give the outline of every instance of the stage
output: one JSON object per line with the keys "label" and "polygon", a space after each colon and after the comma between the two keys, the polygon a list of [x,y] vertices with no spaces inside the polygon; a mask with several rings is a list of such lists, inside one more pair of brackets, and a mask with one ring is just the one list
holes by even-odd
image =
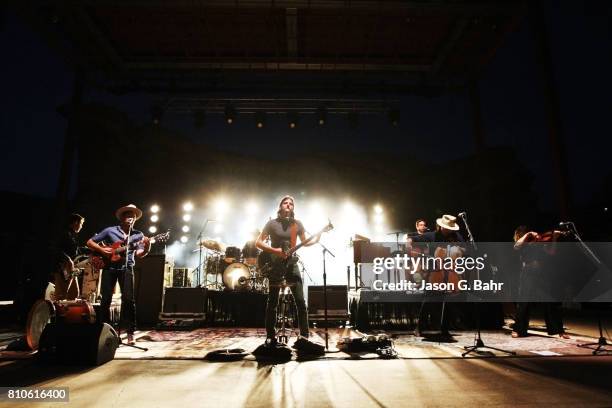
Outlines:
{"label": "stage", "polygon": [[[385,361],[373,352],[329,353],[317,359],[297,359],[296,354],[289,362],[277,363],[248,354],[240,361],[214,362],[204,359],[210,351],[223,348],[241,348],[251,353],[265,338],[263,328],[209,327],[188,331],[141,330],[136,332],[136,344],[148,348],[146,352],[122,346],[117,350],[114,360],[97,367],[41,364],[31,352],[6,351],[6,347],[19,333],[6,331],[0,334],[0,375],[5,386],[68,387],[72,406],[196,406],[350,406],[521,406],[581,406],[611,406],[612,398],[609,384],[612,356],[592,356],[590,350],[576,347],[579,343],[596,340],[597,326],[593,317],[568,316],[566,323],[571,339],[561,339],[533,329],[527,338],[512,339],[508,330],[489,330],[481,332],[485,344],[516,351],[517,357],[487,350],[462,358],[463,346],[473,344],[474,331],[453,331],[456,343],[425,342],[408,331],[385,331],[392,339],[399,358]],[[377,330],[365,333],[348,328],[328,328],[330,349],[335,349],[339,338],[381,333]],[[311,339],[324,344],[324,328],[311,328]],[[534,318],[534,328],[543,322]],[[26,403],[5,406],[30,406]]]}

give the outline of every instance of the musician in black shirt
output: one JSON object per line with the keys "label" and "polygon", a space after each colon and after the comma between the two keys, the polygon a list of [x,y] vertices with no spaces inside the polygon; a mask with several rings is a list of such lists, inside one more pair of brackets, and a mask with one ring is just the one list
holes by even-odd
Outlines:
{"label": "musician in black shirt", "polygon": [[[300,334],[293,346],[296,350],[317,354],[323,354],[324,350],[322,346],[313,343],[308,340],[309,335],[308,316],[303,291],[303,285],[298,266],[294,263],[287,267],[280,262],[270,262],[271,268],[268,274],[270,287],[266,307],[266,345],[276,346],[275,330],[277,310],[277,305],[279,297],[279,288],[284,278],[291,289],[296,304]],[[286,196],[281,199],[276,218],[269,221],[264,227],[256,242],[257,247],[277,259],[287,259],[287,255],[283,251],[296,246],[297,237],[306,247],[318,243],[319,237],[307,242],[306,241],[304,226],[299,220],[295,219],[294,210],[294,199],[290,196]],[[265,243],[269,238],[270,244]]]}

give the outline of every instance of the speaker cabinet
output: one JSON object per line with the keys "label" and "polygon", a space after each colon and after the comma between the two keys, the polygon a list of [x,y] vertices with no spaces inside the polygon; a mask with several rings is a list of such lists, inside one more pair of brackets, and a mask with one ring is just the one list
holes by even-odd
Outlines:
{"label": "speaker cabinet", "polygon": [[[348,291],[346,285],[327,285],[327,299],[328,319],[343,319],[348,317]],[[309,319],[316,320],[323,318],[325,312],[324,293],[323,286],[308,286],[308,301]]]}
{"label": "speaker cabinet", "polygon": [[173,282],[172,287],[191,287],[191,281],[190,277],[191,273],[191,268],[173,268]]}
{"label": "speaker cabinet", "polygon": [[164,281],[165,261],[165,255],[150,255],[144,258],[136,260],[136,264],[134,268],[135,274],[135,292],[137,323],[140,326],[154,326],[157,321],[160,311],[161,313]]}
{"label": "speaker cabinet", "polygon": [[193,288],[174,287],[170,288],[166,288],[163,305],[163,313],[188,313],[201,314],[206,313],[207,305],[207,288]]}
{"label": "speaker cabinet", "polygon": [[101,365],[113,359],[119,343],[119,339],[114,329],[109,324],[70,324],[50,323],[45,326],[39,341],[38,356],[42,361],[61,364],[90,365]]}

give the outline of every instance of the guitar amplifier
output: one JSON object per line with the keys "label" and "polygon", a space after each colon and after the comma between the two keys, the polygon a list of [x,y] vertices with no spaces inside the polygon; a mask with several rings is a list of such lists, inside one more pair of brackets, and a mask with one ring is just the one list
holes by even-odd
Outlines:
{"label": "guitar amplifier", "polygon": [[191,282],[190,278],[191,268],[173,268],[173,274],[172,287],[191,287]]}
{"label": "guitar amplifier", "polygon": [[[327,308],[328,320],[337,321],[344,321],[348,319],[348,291],[346,285],[327,285]],[[309,320],[324,320],[325,309],[324,294],[323,286],[308,286],[308,304]]]}

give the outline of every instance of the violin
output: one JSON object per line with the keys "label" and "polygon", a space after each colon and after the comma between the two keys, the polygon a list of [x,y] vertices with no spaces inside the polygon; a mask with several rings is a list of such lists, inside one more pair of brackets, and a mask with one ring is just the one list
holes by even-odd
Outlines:
{"label": "violin", "polygon": [[554,242],[556,234],[558,240],[559,237],[565,237],[569,235],[571,231],[566,231],[552,230],[554,231],[549,231],[539,234],[535,237],[532,235],[526,238],[525,242]]}

